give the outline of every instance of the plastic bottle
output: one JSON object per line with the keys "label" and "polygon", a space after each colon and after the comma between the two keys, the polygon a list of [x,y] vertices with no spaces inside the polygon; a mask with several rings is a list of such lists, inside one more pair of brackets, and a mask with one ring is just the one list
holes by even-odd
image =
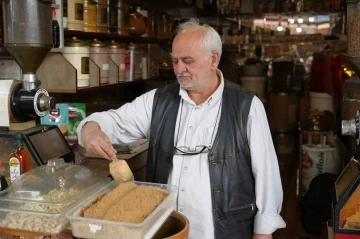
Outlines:
{"label": "plastic bottle", "polygon": [[23,142],[23,134],[19,133],[15,133],[13,137],[14,139],[14,149],[12,153],[10,154],[9,158],[10,174],[10,178],[11,182],[12,182],[21,175],[30,170],[30,155],[27,149],[25,149]]}
{"label": "plastic bottle", "polygon": [[56,18],[56,11],[53,7],[52,9],[52,22],[53,38],[53,47],[55,48],[59,48],[60,44],[60,27],[58,22]]}
{"label": "plastic bottle", "polygon": [[8,188],[8,184],[6,179],[5,176],[3,167],[2,162],[1,160],[0,162],[0,191],[2,191]]}

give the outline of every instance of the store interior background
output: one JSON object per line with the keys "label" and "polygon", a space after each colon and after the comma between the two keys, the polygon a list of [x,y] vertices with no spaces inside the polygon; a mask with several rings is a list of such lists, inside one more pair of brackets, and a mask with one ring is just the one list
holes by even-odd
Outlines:
{"label": "store interior background", "polygon": [[[85,88],[76,86],[76,79],[63,68],[60,60],[51,61],[46,59],[37,72],[44,88],[60,103],[77,102],[86,104],[86,114],[117,108],[152,89],[165,86],[176,81],[169,56],[174,30],[179,23],[192,17],[199,18],[200,22],[208,24],[217,29],[223,40],[223,54],[219,67],[226,79],[256,92],[263,103],[268,115],[269,123],[280,167],[284,194],[284,202],[281,214],[288,226],[276,232],[273,238],[277,239],[308,238],[329,238],[326,222],[320,232],[311,234],[306,232],[301,224],[299,204],[305,192],[303,168],[307,163],[304,159],[303,145],[312,144],[335,144],[337,155],[335,166],[328,166],[331,173],[339,174],[352,157],[360,151],[353,137],[342,136],[341,131],[342,120],[350,120],[356,117],[356,112],[360,107],[356,97],[360,96],[360,80],[342,54],[347,52],[347,1],[325,0],[275,0],[271,1],[225,0],[175,0],[171,1],[157,0],[129,0],[124,2],[133,7],[128,12],[135,11],[141,14],[153,14],[153,25],[165,26],[163,34],[138,36],[134,35],[115,37],[107,33],[91,33],[62,29],[62,45],[73,36],[88,42],[96,38],[107,43],[113,39],[128,44],[133,42],[147,59],[147,63],[155,65],[150,77],[150,66],[146,79],[141,78],[110,84],[95,84]],[[11,57],[2,49],[2,63],[11,61]],[[52,57],[61,55],[61,49],[50,53]],[[62,22],[61,6],[56,17]],[[55,4],[62,6],[62,0],[57,0]],[[144,17],[145,22],[150,17]]]}

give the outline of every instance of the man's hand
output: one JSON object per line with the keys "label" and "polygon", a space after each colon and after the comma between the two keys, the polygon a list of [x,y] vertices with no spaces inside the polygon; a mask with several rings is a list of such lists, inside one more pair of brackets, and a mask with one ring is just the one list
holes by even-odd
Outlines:
{"label": "man's hand", "polygon": [[262,234],[254,234],[252,238],[253,239],[272,239],[272,234],[268,235]]}
{"label": "man's hand", "polygon": [[100,126],[95,122],[91,121],[86,123],[83,127],[81,131],[81,133],[83,144],[86,150],[87,151],[100,156],[106,159],[111,160],[116,158],[116,151],[113,147],[109,138],[101,131]]}

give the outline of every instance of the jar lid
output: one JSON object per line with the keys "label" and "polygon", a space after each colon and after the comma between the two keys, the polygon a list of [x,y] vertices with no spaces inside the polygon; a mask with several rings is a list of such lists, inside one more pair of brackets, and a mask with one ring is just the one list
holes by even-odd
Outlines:
{"label": "jar lid", "polygon": [[90,42],[89,46],[90,44],[90,47],[106,47],[106,44],[105,43],[98,40],[99,39],[94,39]]}
{"label": "jar lid", "polygon": [[114,40],[112,40],[109,45],[109,48],[112,49],[124,48],[124,45]]}
{"label": "jar lid", "polygon": [[86,42],[81,40],[76,37],[72,37],[72,38],[68,40],[65,42],[65,46],[76,47],[86,46],[87,44]]}
{"label": "jar lid", "polygon": [[133,42],[129,43],[128,48],[129,49],[136,49],[137,46],[133,43],[131,43]]}

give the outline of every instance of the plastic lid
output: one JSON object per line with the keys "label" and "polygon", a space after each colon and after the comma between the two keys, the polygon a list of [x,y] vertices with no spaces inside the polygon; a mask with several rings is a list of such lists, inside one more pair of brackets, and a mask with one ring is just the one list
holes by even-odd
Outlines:
{"label": "plastic lid", "polygon": [[81,40],[76,37],[72,37],[72,38],[68,40],[65,42],[65,46],[76,47],[86,46],[87,44],[87,42]]}
{"label": "plastic lid", "polygon": [[109,48],[112,49],[124,48],[124,44],[122,44],[114,40],[112,40],[109,45]]}
{"label": "plastic lid", "polygon": [[89,45],[91,47],[106,47],[106,44],[105,43],[100,41],[97,39],[93,39]]}
{"label": "plastic lid", "polygon": [[[70,163],[65,163],[63,159],[58,158],[49,160],[47,165],[40,166],[22,175],[13,182],[5,193],[0,198],[1,200],[10,201],[12,202],[8,204],[0,204],[0,210],[13,210],[14,206],[13,204],[25,203],[25,207],[23,206],[16,209],[16,211],[31,211],[53,213],[60,213],[67,209],[86,195],[102,187],[111,180],[109,179],[111,178],[98,176],[86,167]],[[52,207],[53,211],[47,211],[45,210]]]}
{"label": "plastic lid", "polygon": [[134,49],[138,46],[134,44],[135,43],[130,42],[128,46],[128,49]]}

